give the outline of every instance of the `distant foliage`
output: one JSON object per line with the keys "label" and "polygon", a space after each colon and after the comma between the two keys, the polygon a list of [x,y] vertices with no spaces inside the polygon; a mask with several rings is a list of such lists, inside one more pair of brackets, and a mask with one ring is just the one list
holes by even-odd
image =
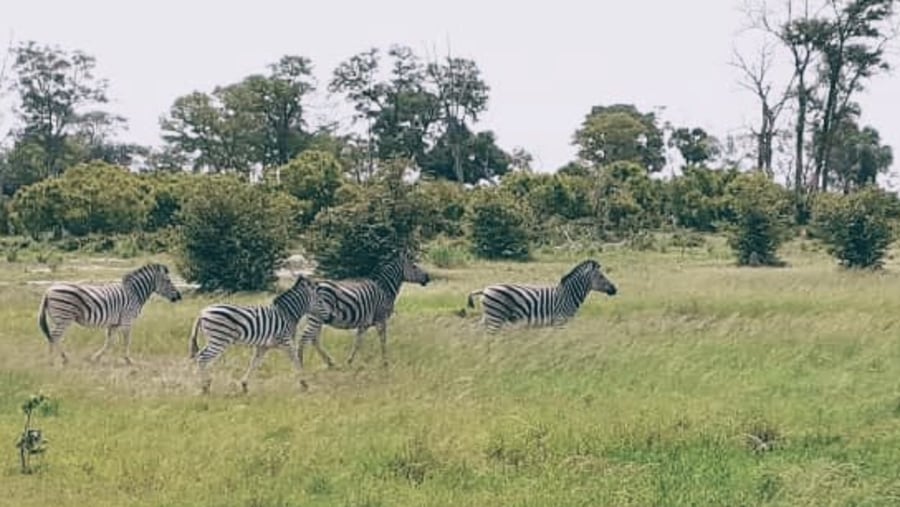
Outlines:
{"label": "distant foliage", "polygon": [[786,190],[770,180],[762,173],[745,173],[739,175],[728,185],[727,190],[730,197],[730,207],[735,219],[730,231],[729,244],[734,251],[739,265],[746,266],[775,266],[783,264],[777,256],[778,247],[787,239],[790,209],[790,200]]}
{"label": "distant foliage", "polygon": [[132,232],[142,228],[154,204],[152,191],[141,185],[140,177],[122,168],[103,163],[79,164],[68,170],[62,177],[45,180],[22,189],[13,199],[12,206],[17,221],[23,231],[35,237],[44,232],[53,231],[59,237],[63,231],[76,236],[82,236],[92,233],[112,234]]}
{"label": "distant foliage", "polygon": [[308,225],[322,209],[334,205],[338,190],[344,182],[343,169],[337,158],[328,152],[315,150],[307,150],[283,166],[271,170],[267,176],[270,181],[275,178],[272,172],[277,172],[278,178],[277,186],[300,201],[301,205],[300,222]]}
{"label": "distant foliage", "polygon": [[616,162],[603,167],[600,171],[598,184],[594,196],[597,217],[603,229],[615,236],[630,235],[644,229],[657,227],[661,224],[662,210],[662,188],[661,183],[651,180],[644,168],[633,162]]}
{"label": "distant foliage", "polygon": [[440,236],[444,236],[456,238],[464,235],[464,219],[467,207],[467,191],[458,184],[444,180],[430,180],[421,182],[414,187],[413,196],[422,212],[421,221],[422,240],[429,240]]}
{"label": "distant foliage", "polygon": [[728,185],[739,173],[735,170],[718,170],[695,166],[688,166],[683,169],[682,173],[666,185],[666,207],[669,214],[675,221],[678,226],[705,232],[714,232],[733,220],[732,210],[727,192]]}
{"label": "distant foliage", "polygon": [[179,213],[180,227],[177,252],[179,269],[186,280],[200,284],[202,290],[209,291],[214,290],[235,291],[268,289],[275,280],[275,268],[286,258],[296,201],[286,194],[268,191],[257,185],[248,185],[233,177],[209,176],[204,185],[196,189]]}
{"label": "distant foliage", "polygon": [[421,225],[423,221],[423,209],[413,192],[413,185],[402,181],[402,167],[385,169],[385,174],[363,185],[350,184],[342,188],[339,194],[339,205],[325,210],[318,214],[308,230],[304,244],[312,253],[318,264],[318,270],[322,275],[337,279],[370,275],[379,263],[404,249],[414,253],[419,250]]}
{"label": "distant foliage", "polygon": [[474,196],[470,212],[472,249],[476,256],[487,259],[528,260],[531,255],[531,232],[534,222],[530,208],[508,192],[494,189],[483,189]]}
{"label": "distant foliage", "polygon": [[887,250],[894,237],[894,232],[891,226],[891,218],[897,217],[897,202],[880,189],[870,187],[856,193],[845,195],[821,195],[816,198],[813,209],[814,230],[827,246],[828,252],[847,268],[880,268]]}

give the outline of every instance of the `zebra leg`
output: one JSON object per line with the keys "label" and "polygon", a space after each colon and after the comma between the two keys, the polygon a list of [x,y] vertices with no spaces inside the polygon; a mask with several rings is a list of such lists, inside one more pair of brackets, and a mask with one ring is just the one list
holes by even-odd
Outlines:
{"label": "zebra leg", "polygon": [[213,342],[208,341],[206,346],[199,352],[196,359],[198,364],[199,372],[201,379],[201,388],[203,394],[209,394],[211,382],[211,376],[208,370],[209,364],[218,357],[225,347],[224,343],[223,345],[217,347],[213,347]]}
{"label": "zebra leg", "polygon": [[124,344],[124,355],[123,357],[126,363],[126,364],[130,365],[134,364],[130,356],[131,336],[131,327],[124,327],[119,329],[122,333]]}
{"label": "zebra leg", "polygon": [[68,363],[68,357],[61,345],[63,335],[72,322],[72,320],[66,320],[60,319],[55,321],[54,326],[50,333],[49,345],[51,357],[51,363],[53,357],[58,353],[62,360],[62,364],[64,365]]}
{"label": "zebra leg", "polygon": [[379,336],[383,367],[387,368],[388,364],[387,353],[387,348],[386,344],[387,338],[386,329],[387,327],[386,322],[376,323],[376,328]]}
{"label": "zebra leg", "polygon": [[92,355],[90,360],[95,363],[99,361],[102,356],[110,346],[114,338],[114,333],[118,328],[115,326],[110,326],[106,328],[106,335],[105,340],[103,346]]}
{"label": "zebra leg", "polygon": [[291,361],[294,367],[295,374],[298,378],[299,384],[304,390],[308,388],[308,386],[304,379],[300,376],[302,372],[302,363],[299,356],[299,347],[296,339],[294,339],[284,349]]}
{"label": "zebra leg", "polygon": [[349,366],[353,361],[363,340],[366,329],[362,327],[357,328],[351,350],[348,356],[346,361]]}
{"label": "zebra leg", "polygon": [[251,375],[260,365],[268,349],[266,346],[255,346],[254,353],[248,369],[242,378],[241,381],[242,390],[245,395],[248,391],[248,382]]}

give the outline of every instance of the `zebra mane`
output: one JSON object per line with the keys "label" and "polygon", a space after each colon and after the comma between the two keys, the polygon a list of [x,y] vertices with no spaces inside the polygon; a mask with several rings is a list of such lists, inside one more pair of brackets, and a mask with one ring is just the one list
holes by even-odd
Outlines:
{"label": "zebra mane", "polygon": [[158,263],[149,263],[125,274],[122,279],[122,283],[127,286],[133,284],[137,279],[145,274],[149,275],[152,273],[168,273],[168,269],[165,265]]}
{"label": "zebra mane", "polygon": [[566,285],[573,277],[581,275],[585,272],[600,269],[600,263],[593,259],[590,259],[583,261],[577,265],[561,278],[560,285]]}
{"label": "zebra mane", "polygon": [[273,300],[272,305],[275,306],[281,306],[295,293],[296,293],[301,285],[306,284],[314,285],[315,282],[301,274],[297,276],[295,283],[291,287],[291,288],[277,295]]}

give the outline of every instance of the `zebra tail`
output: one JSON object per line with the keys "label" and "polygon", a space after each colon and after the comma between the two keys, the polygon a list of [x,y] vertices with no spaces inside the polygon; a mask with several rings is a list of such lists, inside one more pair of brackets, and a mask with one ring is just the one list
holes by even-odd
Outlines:
{"label": "zebra tail", "polygon": [[198,341],[197,338],[198,332],[202,319],[199,317],[195,320],[190,337],[190,358],[193,359],[198,355],[199,351]]}
{"label": "zebra tail", "polygon": [[52,341],[47,320],[47,312],[48,304],[46,295],[44,295],[41,302],[39,310],[39,326],[48,341]]}
{"label": "zebra tail", "polygon": [[478,295],[482,295],[483,294],[483,290],[478,290],[476,291],[470,292],[468,296],[467,303],[468,308],[475,308],[474,297]]}

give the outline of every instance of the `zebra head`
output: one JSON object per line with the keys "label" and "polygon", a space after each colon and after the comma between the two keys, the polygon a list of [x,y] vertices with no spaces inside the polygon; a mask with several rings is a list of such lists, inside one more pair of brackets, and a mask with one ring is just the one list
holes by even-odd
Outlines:
{"label": "zebra head", "polygon": [[153,275],[154,285],[153,291],[172,302],[178,301],[182,299],[182,295],[173,284],[170,278],[169,268],[163,264],[152,264],[148,266],[151,270]]}
{"label": "zebra head", "polygon": [[598,261],[590,260],[586,263],[590,270],[589,273],[590,284],[592,290],[605,293],[610,296],[617,294],[617,288],[613,282],[605,276]]}
{"label": "zebra head", "polygon": [[423,286],[427,285],[430,281],[430,276],[426,271],[416,264],[412,257],[407,252],[400,255],[400,261],[402,269],[403,282],[418,283]]}

